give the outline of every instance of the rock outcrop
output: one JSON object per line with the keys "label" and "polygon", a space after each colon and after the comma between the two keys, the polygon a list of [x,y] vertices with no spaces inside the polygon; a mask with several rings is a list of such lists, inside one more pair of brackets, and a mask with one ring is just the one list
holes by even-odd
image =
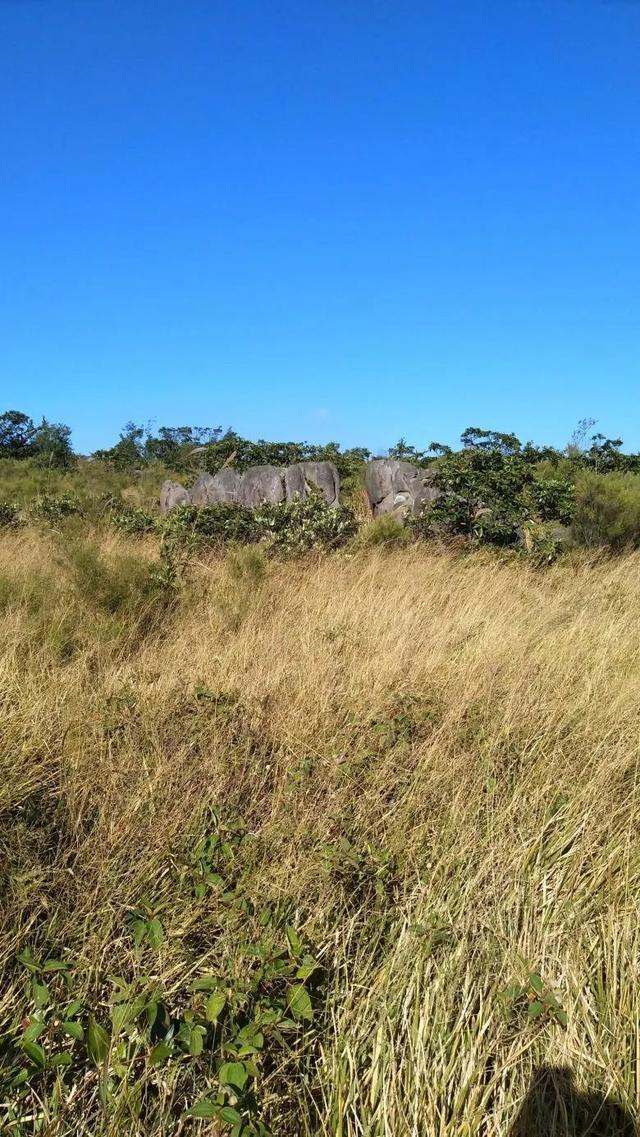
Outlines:
{"label": "rock outcrop", "polygon": [[189,504],[191,499],[188,491],[178,483],[174,482],[170,480],[166,480],[161,487],[160,498],[160,508],[162,513],[166,513],[179,506]]}
{"label": "rock outcrop", "polygon": [[430,471],[408,462],[392,459],[374,459],[367,464],[365,476],[365,486],[374,517],[393,512],[399,516],[420,513],[423,506],[437,497],[439,492],[433,484],[433,477]]}
{"label": "rock outcrop", "polygon": [[339,504],[340,481],[337,469],[332,461],[299,463],[285,468],[266,465],[251,467],[241,475],[231,467],[225,467],[213,475],[201,473],[189,492],[176,482],[166,481],[162,486],[160,500],[161,511],[165,513],[178,506],[188,504],[201,506],[227,502],[234,502],[249,507],[256,507],[264,503],[275,504],[297,498],[304,499],[315,490],[320,491],[327,505],[333,507]]}

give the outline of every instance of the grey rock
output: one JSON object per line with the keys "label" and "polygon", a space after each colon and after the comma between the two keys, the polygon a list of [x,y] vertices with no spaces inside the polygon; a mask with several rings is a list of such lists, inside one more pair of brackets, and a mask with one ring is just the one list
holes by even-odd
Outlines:
{"label": "grey rock", "polygon": [[247,469],[242,477],[240,487],[241,500],[244,505],[254,507],[264,503],[276,504],[284,500],[285,496],[284,481],[284,473],[282,469],[268,464]]}
{"label": "grey rock", "polygon": [[200,475],[189,491],[192,504],[200,506],[206,505],[210,503],[210,495],[214,482],[213,476],[205,472]]}
{"label": "grey rock", "polygon": [[167,479],[161,487],[160,498],[160,509],[163,514],[168,512],[177,507],[190,504],[191,500],[189,492],[180,484]]}
{"label": "grey rock", "polygon": [[365,475],[365,486],[374,517],[387,513],[394,513],[400,516],[419,513],[425,504],[434,500],[440,494],[433,484],[433,476],[430,470],[396,459],[374,459],[367,464]]}
{"label": "grey rock", "polygon": [[230,467],[224,467],[216,473],[213,479],[213,484],[210,490],[210,499],[212,503],[233,502],[239,502],[242,500],[241,475],[234,469]]}
{"label": "grey rock", "polygon": [[334,463],[327,461],[307,462],[295,464],[287,468],[284,473],[285,494],[288,502],[296,497],[303,499],[309,496],[311,487],[319,490],[322,494],[327,505],[334,508],[339,502],[340,483],[338,471]]}
{"label": "grey rock", "polygon": [[224,467],[213,476],[207,473],[201,474],[191,489],[190,494],[192,503],[196,505],[210,505],[228,502],[241,502],[241,477],[237,471],[228,467]]}

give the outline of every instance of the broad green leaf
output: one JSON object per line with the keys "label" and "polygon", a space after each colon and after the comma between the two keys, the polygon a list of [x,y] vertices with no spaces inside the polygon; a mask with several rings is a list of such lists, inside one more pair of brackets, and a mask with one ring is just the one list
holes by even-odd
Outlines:
{"label": "broad green leaf", "polygon": [[306,979],[317,969],[319,965],[313,957],[309,955],[304,955],[300,966],[296,972],[296,977],[300,979]]}
{"label": "broad green leaf", "polygon": [[45,1053],[41,1046],[34,1042],[27,1041],[22,1043],[22,1049],[32,1061],[40,1068],[44,1068],[46,1064],[46,1058]]}
{"label": "broad green leaf", "polygon": [[189,1043],[189,1051],[192,1057],[197,1057],[202,1053],[204,1041],[204,1031],[200,1028],[196,1027],[191,1029]]}
{"label": "broad green leaf", "polygon": [[68,1036],[80,1041],[82,1041],[84,1037],[84,1030],[79,1022],[71,1020],[62,1022],[62,1029]]}
{"label": "broad green leaf", "polygon": [[50,1000],[50,994],[48,986],[44,983],[40,983],[34,978],[31,985],[32,994],[32,998],[35,1004],[39,1008],[43,1008],[47,1006]]}
{"label": "broad green leaf", "polygon": [[64,1019],[70,1019],[76,1016],[76,1014],[83,1008],[83,1003],[79,1000],[74,1000],[69,1004],[64,1013]]}
{"label": "broad green leaf", "polygon": [[21,1043],[36,1041],[45,1028],[46,1024],[41,1020],[37,1019],[33,1019],[29,1024],[24,1032],[21,1041]]}
{"label": "broad green leaf", "polygon": [[54,959],[49,959],[44,965],[42,969],[43,973],[68,970],[71,965],[67,962]]}
{"label": "broad green leaf", "polygon": [[243,1062],[229,1062],[223,1064],[218,1072],[220,1080],[223,1084],[230,1085],[241,1091],[244,1087],[248,1078],[247,1070]]}
{"label": "broad green leaf", "polygon": [[183,1116],[201,1119],[211,1119],[219,1116],[219,1108],[216,1104],[203,1097],[185,1112]]}
{"label": "broad green leaf", "polygon": [[564,1009],[560,1008],[555,1011],[555,1017],[562,1027],[565,1028],[568,1026],[568,1017],[567,1013]]}
{"label": "broad green leaf", "polygon": [[54,1067],[61,1066],[69,1066],[72,1062],[72,1054],[68,1051],[64,1051],[58,1053],[52,1057],[49,1064]]}
{"label": "broad green leaf", "polygon": [[226,996],[224,992],[220,991],[214,991],[207,1000],[205,1006],[205,1015],[208,1022],[215,1022],[218,1018],[225,1006],[226,1002]]}
{"label": "broad green leaf", "polygon": [[28,947],[17,953],[16,959],[30,971],[34,973],[40,970],[39,966]]}
{"label": "broad green leaf", "polygon": [[531,974],[528,979],[530,987],[539,995],[541,995],[543,990],[543,984],[541,979],[539,975],[535,974]]}
{"label": "broad green leaf", "polygon": [[294,957],[299,955],[302,949],[302,944],[299,935],[293,927],[287,925],[286,934],[291,953]]}
{"label": "broad green leaf", "polygon": [[295,1018],[302,1019],[310,1022],[313,1018],[313,1013],[311,1001],[308,992],[301,983],[292,988],[288,1004],[289,1009]]}
{"label": "broad green leaf", "polygon": [[153,1066],[158,1066],[168,1059],[173,1054],[173,1049],[169,1043],[165,1041],[160,1041],[151,1049],[149,1056],[149,1063]]}
{"label": "broad green leaf", "polygon": [[193,983],[193,991],[204,991],[217,989],[218,981],[215,976],[202,976]]}
{"label": "broad green leaf", "polygon": [[238,1124],[242,1122],[242,1118],[238,1111],[230,1106],[224,1106],[218,1109],[218,1114],[219,1118],[229,1124]]}
{"label": "broad green leaf", "polygon": [[533,1019],[539,1017],[544,1011],[544,1005],[538,1001],[534,1001],[529,1004],[528,1011],[528,1016]]}
{"label": "broad green leaf", "polygon": [[155,949],[159,948],[164,940],[164,933],[161,922],[156,917],[147,924],[147,939],[150,946]]}
{"label": "broad green leaf", "polygon": [[90,1058],[96,1066],[100,1066],[105,1059],[109,1049],[110,1041],[108,1033],[101,1025],[97,1023],[94,1017],[89,1017],[87,1032],[87,1048]]}

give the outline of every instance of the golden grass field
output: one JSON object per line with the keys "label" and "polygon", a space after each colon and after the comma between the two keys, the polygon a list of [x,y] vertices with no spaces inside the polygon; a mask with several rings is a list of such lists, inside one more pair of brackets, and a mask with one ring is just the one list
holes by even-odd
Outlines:
{"label": "golden grass field", "polygon": [[[322,967],[314,1014],[300,1041],[281,1047],[262,1064],[256,1083],[260,1116],[277,1137],[320,1134],[338,1137],[509,1137],[537,1066],[570,1067],[578,1090],[601,1094],[635,1116],[640,1088],[639,888],[640,554],[604,560],[567,557],[544,571],[493,554],[453,555],[418,547],[275,563],[250,550],[197,560],[177,601],[160,612],[143,585],[155,544],[98,534],[82,557],[72,550],[82,542],[72,529],[61,537],[28,528],[0,539],[1,737],[0,822],[0,1031],[16,1040],[29,976],[14,960],[20,949],[73,961],[73,993],[108,1022],[108,976],[151,976],[175,1002],[194,975],[224,967],[241,982],[246,961],[238,946],[261,935],[257,914],[222,901],[214,888],[197,901],[172,887],[177,851],[200,832],[211,807],[224,819],[243,818],[249,838],[235,852],[236,893],[286,915]],[[135,1037],[116,1071],[86,1063],[34,1077],[31,1094],[5,1115],[8,1134],[162,1134],[229,1132],[220,1122],[185,1119],[182,1112],[207,1090],[212,1074],[177,1059],[152,1067]],[[126,921],[143,897],[163,925],[163,941],[155,948],[135,948]],[[511,1002],[504,990],[534,974],[557,998],[568,1025],[547,1009],[531,1018],[532,990]],[[559,1099],[553,1135],[579,1133]],[[14,1090],[2,1088],[2,1106],[9,1108]]]}

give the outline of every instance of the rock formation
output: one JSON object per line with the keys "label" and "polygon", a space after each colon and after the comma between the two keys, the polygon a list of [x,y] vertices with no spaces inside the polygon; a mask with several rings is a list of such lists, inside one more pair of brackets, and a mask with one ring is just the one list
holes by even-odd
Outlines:
{"label": "rock formation", "polygon": [[213,476],[202,472],[189,492],[174,481],[166,481],[162,487],[160,497],[161,512],[165,513],[180,505],[191,504],[200,506],[232,501],[252,508],[264,503],[276,504],[283,501],[292,501],[297,497],[303,500],[315,489],[320,491],[327,505],[331,507],[337,506],[339,501],[340,482],[337,468],[331,461],[299,463],[285,468],[266,465],[251,467],[241,475],[231,467],[225,467]]}
{"label": "rock formation", "polygon": [[374,517],[393,512],[399,516],[420,513],[423,506],[438,497],[438,491],[433,484],[433,475],[428,469],[419,467],[411,463],[394,459],[374,459],[367,464],[365,478],[366,489]]}

